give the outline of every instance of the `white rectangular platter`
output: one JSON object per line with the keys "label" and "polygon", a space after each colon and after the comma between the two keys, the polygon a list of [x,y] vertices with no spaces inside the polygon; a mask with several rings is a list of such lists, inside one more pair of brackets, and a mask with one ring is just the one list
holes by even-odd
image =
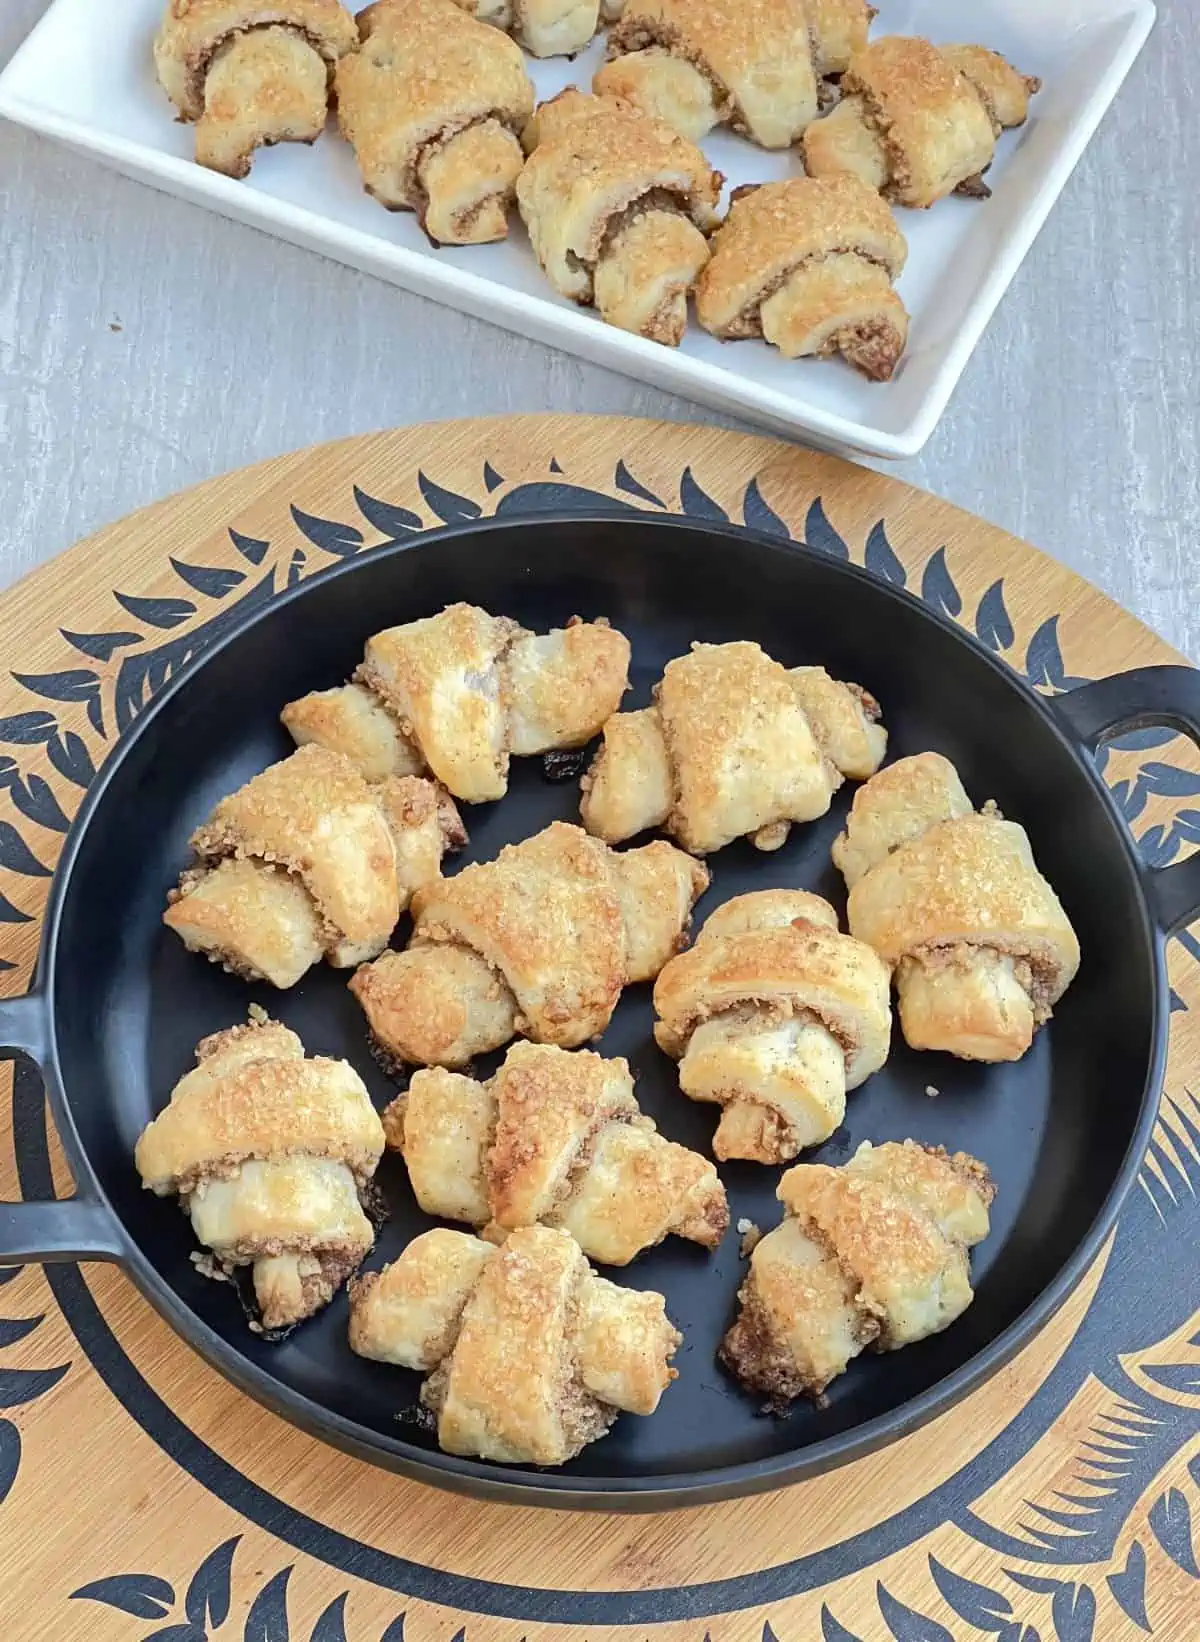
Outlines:
{"label": "white rectangular platter", "polygon": [[[911,347],[890,384],[871,384],[837,361],[786,361],[760,341],[721,344],[693,324],[680,350],[671,350],[616,330],[553,293],[540,274],[518,221],[503,245],[455,249],[432,249],[410,215],[386,213],[363,192],[351,151],[332,129],[314,148],[286,145],[257,155],[249,182],[235,182],[192,163],[192,130],[179,124],[155,82],[150,48],[164,0],[56,0],[0,77],[0,113],[152,185],[417,292],[677,394],[827,448],[896,459],[915,455],[935,429],[976,343],[1147,37],[1156,16],[1151,0],[881,0],[875,32],[922,34],[940,43],[965,40],[990,46],[1045,82],[1027,126],[1002,138],[989,180],[995,192],[989,202],[952,198],[928,212],[899,211],[911,255],[899,289],[913,317]],[[767,154],[734,135],[717,134],[704,147],[731,187],[800,173],[796,154]],[[540,99],[572,83],[587,86],[604,55],[602,39],[574,60],[528,61]]]}

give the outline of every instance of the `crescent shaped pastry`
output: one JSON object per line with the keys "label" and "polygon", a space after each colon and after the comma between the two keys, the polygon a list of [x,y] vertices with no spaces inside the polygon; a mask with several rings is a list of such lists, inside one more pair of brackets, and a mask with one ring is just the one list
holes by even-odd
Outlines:
{"label": "crescent shaped pastry", "polygon": [[723,340],[762,336],[788,358],[840,356],[872,380],[889,380],[906,346],[909,323],[907,312],[893,285],[907,262],[907,244],[890,210],[873,190],[852,175],[800,178],[738,190],[724,226],[714,235],[711,258],[698,283],[696,301],[700,325]]}
{"label": "crescent shaped pastry", "polygon": [[286,141],[312,143],[322,134],[326,123],[333,66],[358,45],[354,22],[338,0],[276,0],[275,4],[240,0],[170,0],[155,41],[154,54],[158,80],[184,121],[196,124],[196,162],[240,180],[248,174],[255,149]]}
{"label": "crescent shaped pastry", "polygon": [[907,758],[881,771],[860,789],[832,855],[849,885],[848,927],[894,967],[901,1027],[913,1048],[941,1050],[965,1059],[993,1062],[1019,1060],[1075,976],[1081,959],[1078,940],[1056,893],[1037,868],[1025,829],[1001,817],[992,804],[975,813],[952,764],[936,753]]}
{"label": "crescent shaped pastry", "polygon": [[841,81],[842,99],[829,115],[809,126],[803,137],[804,166],[812,178],[851,175],[901,205],[925,209],[954,192],[985,198],[990,191],[982,178],[994,159],[996,140],[1004,129],[1024,124],[1031,98],[1042,88],[1039,80],[1019,74],[1002,56],[977,45],[937,47],[921,38],[883,36],[855,54]]}
{"label": "crescent shaped pastry", "polygon": [[499,1071],[485,1084],[439,1068],[419,1071],[383,1117],[389,1140],[403,1155],[420,1208],[437,1218],[466,1221],[494,1236],[533,1224],[556,1226],[570,1233],[590,1260],[622,1266],[672,1233],[714,1249],[729,1224],[725,1192],[710,1161],[662,1137],[637,1104],[627,1061],[528,1043],[512,1045]]}
{"label": "crescent shaped pastry", "polygon": [[178,1195],[199,1241],[212,1253],[221,1269],[250,1266],[263,1328],[274,1329],[297,1323],[323,1307],[372,1247],[375,1235],[359,1201],[385,1149],[383,1128],[360,1078],[346,1061],[306,1057],[300,1040],[285,1027],[263,1019],[215,1034],[198,1044],[195,1068],[177,1082],[167,1107],[142,1131],[134,1158],[144,1185],[158,1195]]}
{"label": "crescent shaped pastry", "polygon": [[702,927],[693,947],[667,963],[655,984],[656,1042],[679,1061],[680,1089],[692,1099],[719,1104],[723,1110],[713,1143],[715,1157],[779,1164],[828,1139],[844,1120],[847,1091],[857,1088],[886,1062],[890,1041],[889,969],[867,945],[838,931],[835,910],[821,898],[804,891],[770,890],[738,897],[717,910]]}
{"label": "crescent shaped pastry", "polygon": [[630,0],[608,40],[609,61],[592,81],[596,93],[625,98],[645,113],[665,121],[690,140],[699,141],[722,122],[768,149],[789,148],[817,116],[823,101],[833,94],[827,81],[845,71],[855,51],[866,45],[872,10],[863,0],[724,0]]}
{"label": "crescent shaped pastry", "polygon": [[460,1068],[518,1035],[564,1048],[576,1048],[604,1032],[626,984],[653,978],[685,939],[693,904],[709,883],[707,871],[665,842],[621,856],[576,827],[558,821],[534,837],[503,849],[495,861],[472,865],[414,897],[414,933],[407,951],[386,953],[358,971],[349,984],[365,1012],[376,1043],[390,1057],[407,1063]]}
{"label": "crescent shaped pastry", "polygon": [[722,177],[712,170],[701,151],[661,120],[649,118],[618,99],[590,96],[571,88],[538,109],[524,139],[532,150],[516,186],[518,204],[540,266],[558,293],[580,304],[596,306],[604,320],[652,340],[676,347],[686,327],[688,297],[708,257],[707,233],[716,225]]}
{"label": "crescent shaped pastry", "polygon": [[312,744],[267,769],[221,803],[190,840],[198,862],[184,872],[162,919],[188,946],[249,980],[264,979],[282,990],[293,985],[324,956],[336,967],[350,967],[381,952],[414,892],[439,876],[444,851],[464,845],[467,837],[452,801],[434,782],[414,777],[391,777],[373,785],[344,757]]}
{"label": "crescent shaped pastry", "polygon": [[464,1233],[436,1229],[414,1240],[393,1264],[354,1283],[351,1293],[350,1345],[360,1355],[427,1373],[420,1401],[436,1415],[439,1445],[448,1452],[515,1464],[560,1465],[608,1431],[620,1412],[652,1414],[674,1374],[669,1362],[682,1337],[668,1319],[660,1293],[625,1291],[597,1276],[567,1232],[536,1226],[513,1232],[500,1249]]}
{"label": "crescent shaped pastry", "polygon": [[777,1194],[787,1210],[783,1223],[757,1243],[739,1297],[739,1316],[722,1343],[720,1358],[742,1384],[780,1410],[801,1394],[816,1399],[868,1345],[878,1351],[898,1349],[947,1328],[973,1301],[967,1251],[987,1237],[994,1187],[984,1166],[964,1153],[949,1154],[908,1141],[874,1146],[866,1142],[843,1168],[801,1164],[785,1173]]}
{"label": "crescent shaped pastry", "polygon": [[622,842],[649,828],[664,827],[683,848],[698,854],[710,854],[743,835],[767,852],[782,847],[792,823],[813,820],[826,813],[845,774],[860,780],[880,766],[887,743],[877,704],[861,687],[836,682],[821,667],[786,669],[753,643],[738,642],[721,645],[694,644],[689,654],[668,663],[651,708],[613,715],[603,727],[603,744],[582,782],[581,816],[588,831],[611,844]]}
{"label": "crescent shaped pastry", "polygon": [[472,804],[497,800],[507,792],[509,758],[586,745],[616,709],[628,685],[629,641],[604,621],[571,620],[565,628],[539,635],[473,605],[455,604],[433,616],[381,631],[367,641],[364,661],[352,683],[311,694],[289,704],[280,717],[297,744],[316,743],[351,759],[368,779],[429,769],[454,797]]}
{"label": "crescent shaped pastry", "polygon": [[601,24],[613,21],[619,16],[623,0],[455,0],[463,9],[480,20],[511,33],[530,54],[539,58],[574,55],[589,44]]}
{"label": "crescent shaped pastry", "polygon": [[336,78],[339,126],[353,147],[368,192],[389,208],[416,211],[422,228],[435,244],[480,244],[505,238],[515,182],[524,160],[518,135],[533,109],[534,95],[519,47],[502,33],[475,20],[451,0],[378,0],[359,15],[362,49],[339,62]]}

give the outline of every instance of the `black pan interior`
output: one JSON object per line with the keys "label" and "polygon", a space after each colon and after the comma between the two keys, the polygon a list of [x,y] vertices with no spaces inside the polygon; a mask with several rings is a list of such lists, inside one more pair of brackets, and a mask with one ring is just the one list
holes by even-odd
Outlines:
{"label": "black pan interior", "polygon": [[[598,522],[514,521],[368,555],[347,570],[317,578],[202,663],[120,761],[83,837],[65,900],[54,982],[62,1079],[88,1157],[133,1241],[168,1286],[234,1350],[291,1390],[379,1435],[437,1452],[432,1437],[411,1420],[417,1376],[360,1360],[347,1350],[345,1296],[279,1345],[251,1335],[233,1290],[198,1276],[185,1217],[141,1189],[131,1161],[135,1138],[188,1065],[198,1038],[240,1020],[255,1000],[298,1031],[310,1052],[349,1057],[382,1105],[395,1091],[368,1054],[361,1017],[340,974],[323,966],[286,995],[247,986],[184,950],[159,924],[166,892],[186,860],[186,837],[219,797],[291,748],[276,716],[286,700],[349,675],[370,632],[467,598],[542,630],[575,614],[606,615],[634,641],[633,704],[644,704],[665,662],[692,642],[752,638],[789,665],[815,661],[868,687],[882,701],[895,757],[934,747],[953,758],[977,803],[990,796],[1026,827],[1079,932],[1085,958],[1079,979],[1031,1054],[1016,1067],[981,1068],[895,1046],[886,1069],[850,1098],[846,1125],[815,1157],[838,1163],[863,1139],[915,1138],[977,1153],[999,1181],[991,1238],[975,1255],[977,1302],[947,1334],[895,1355],[862,1357],[831,1390],[827,1407],[799,1406],[787,1419],[764,1418],[713,1361],[744,1267],[733,1231],[714,1258],[675,1239],[642,1257],[619,1281],[661,1289],[686,1340],[677,1360],[681,1375],[652,1419],[625,1418],[568,1469],[579,1478],[654,1478],[777,1458],[891,1413],[986,1349],[1054,1280],[1095,1221],[1134,1135],[1152,1048],[1154,950],[1120,828],[1056,730],[1002,672],[913,601],[817,555],[735,534],[634,519]],[[713,858],[714,884],[699,914],[746,890],[784,884],[813,888],[845,907],[828,851],[851,794],[844,791],[824,822],[798,830],[775,856],[737,844]],[[649,987],[628,991],[600,1048],[630,1058],[643,1105],[670,1138],[707,1149],[715,1116],[679,1095],[673,1065],[652,1043]],[[577,812],[577,784],[547,782],[537,761],[522,762],[504,803],[469,812],[471,861]],[[430,1222],[415,1208],[399,1161],[386,1161],[381,1178],[392,1213],[369,1264],[384,1264]],[[777,1170],[724,1166],[733,1217],[774,1225]]]}

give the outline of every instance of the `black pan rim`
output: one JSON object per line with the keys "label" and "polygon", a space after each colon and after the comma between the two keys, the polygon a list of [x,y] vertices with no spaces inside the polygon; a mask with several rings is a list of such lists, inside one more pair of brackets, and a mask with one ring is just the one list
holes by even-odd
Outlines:
{"label": "black pan rim", "polygon": [[1166,1057],[1167,991],[1164,936],[1151,914],[1145,889],[1147,874],[1127,827],[1087,752],[1050,704],[1006,664],[950,618],[859,566],[817,555],[830,569],[888,599],[919,608],[922,618],[952,636],[1037,711],[1087,779],[1111,819],[1138,889],[1144,936],[1153,955],[1153,1048],[1141,1095],[1135,1133],[1100,1211],[1054,1280],[1005,1330],[959,1369],[900,1406],[857,1427],[789,1453],[728,1467],[650,1477],[573,1477],[550,1471],[538,1472],[431,1452],[400,1439],[361,1427],[275,1380],[196,1316],[133,1244],[93,1170],[75,1124],[60,1072],[56,1023],[55,971],[61,919],[82,838],[129,750],[148,733],[167,704],[198,681],[209,661],[279,609],[299,599],[319,597],[323,586],[354,573],[378,555],[392,557],[451,538],[591,526],[620,530],[629,524],[715,536],[735,547],[749,545],[784,556],[815,552],[802,544],[733,524],[631,512],[628,518],[605,512],[553,512],[474,520],[370,550],[288,588],[221,634],[152,701],[98,772],[71,826],[47,904],[33,990],[43,997],[45,1049],[40,1066],[60,1137],[80,1193],[100,1203],[112,1224],[119,1262],[149,1302],[212,1367],[257,1401],[309,1433],[367,1461],[400,1471],[418,1481],[500,1502],[558,1508],[647,1511],[705,1504],[787,1486],[868,1455],[923,1426],[979,1388],[1034,1338],[1072,1294],[1103,1247],[1139,1168],[1154,1126]]}

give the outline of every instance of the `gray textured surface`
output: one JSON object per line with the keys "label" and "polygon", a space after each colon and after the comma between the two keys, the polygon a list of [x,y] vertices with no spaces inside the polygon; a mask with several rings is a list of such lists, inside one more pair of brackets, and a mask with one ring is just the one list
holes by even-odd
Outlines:
{"label": "gray textured surface", "polygon": [[[562,409],[713,421],[711,413],[459,315],[148,190],[6,124],[0,130],[0,586],[103,523],[194,481],[292,447],[387,425],[474,414]],[[943,424],[921,457],[894,471],[1028,538],[1097,582],[1193,658],[1200,659],[1200,323],[1200,124],[1192,114],[1200,83],[1200,9],[1195,0],[1160,0],[1160,26],[976,354]],[[46,0],[4,0],[0,7],[0,65],[40,14]]]}

